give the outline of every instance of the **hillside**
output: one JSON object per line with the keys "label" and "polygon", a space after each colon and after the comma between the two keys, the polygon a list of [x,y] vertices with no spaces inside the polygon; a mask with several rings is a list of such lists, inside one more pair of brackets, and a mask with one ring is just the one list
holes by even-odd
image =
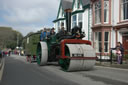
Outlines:
{"label": "hillside", "polygon": [[[21,44],[22,37],[23,37],[21,33],[12,29],[11,27],[0,27],[0,49],[6,48],[10,48],[13,49],[17,46],[17,42],[19,47]],[[18,38],[18,43],[17,41]]]}

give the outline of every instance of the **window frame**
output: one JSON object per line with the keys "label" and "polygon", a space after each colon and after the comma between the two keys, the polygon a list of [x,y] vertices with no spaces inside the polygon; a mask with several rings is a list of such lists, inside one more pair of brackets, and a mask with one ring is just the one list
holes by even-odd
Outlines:
{"label": "window frame", "polygon": [[[124,0],[126,1],[124,3],[123,0],[120,0],[120,9],[121,17],[120,15],[121,19],[120,17],[121,21],[128,21],[128,7],[128,1]],[[127,6],[127,10],[126,8],[125,11],[127,11],[126,13],[127,13],[125,16],[124,13],[125,15],[124,11],[124,8],[125,8],[124,5],[125,3]],[[125,19],[125,17],[126,15],[127,19]]]}
{"label": "window frame", "polygon": [[[77,26],[77,14],[76,14],[72,16],[72,28],[76,26]],[[74,17],[76,17],[75,20],[74,22]]]}
{"label": "window frame", "polygon": [[[109,39],[110,34],[108,31],[105,31],[104,34],[104,53],[108,53],[109,51],[109,41],[110,43]],[[106,50],[105,44],[107,43],[108,44],[107,48],[108,48],[106,52],[105,48]],[[108,33],[107,37],[108,39],[106,40],[105,32],[106,33]]]}
{"label": "window frame", "polygon": [[[83,13],[79,13],[78,16],[78,25],[80,28],[81,27],[81,30],[83,28]],[[82,25],[80,26],[79,25],[79,23],[82,23]],[[81,14],[81,18],[80,16]]]}
{"label": "window frame", "polygon": [[[103,51],[99,48],[102,48],[102,38],[102,32],[100,31],[96,32],[95,33],[95,49],[97,53],[99,53]],[[101,35],[101,36],[98,35],[100,34],[98,33],[101,33]],[[101,37],[101,38],[100,40],[100,37]]]}
{"label": "window frame", "polygon": [[[102,20],[102,17],[101,16],[98,18],[100,18],[98,23],[98,20],[95,20],[98,19],[96,15],[97,10],[99,14],[101,15],[102,12],[102,6],[101,8],[102,5],[101,0],[100,0],[94,3],[94,11],[95,15],[94,18],[95,18],[94,24],[101,24]],[[100,3],[100,8],[97,8],[96,5],[97,4]],[[99,12],[100,10],[100,14]]]}
{"label": "window frame", "polygon": [[[109,16],[111,15],[109,14],[109,9],[111,8],[109,6],[110,4],[109,4],[109,0],[104,0],[104,23],[109,23]],[[107,2],[107,4],[108,6],[107,7],[105,7],[105,2]],[[105,17],[105,10],[107,10],[106,17]],[[105,18],[107,18],[105,19]],[[106,21],[105,21],[106,20]]]}

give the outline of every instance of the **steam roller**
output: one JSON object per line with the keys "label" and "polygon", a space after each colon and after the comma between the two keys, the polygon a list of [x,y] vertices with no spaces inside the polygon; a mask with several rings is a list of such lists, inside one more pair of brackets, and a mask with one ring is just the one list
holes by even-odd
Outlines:
{"label": "steam roller", "polygon": [[80,27],[76,26],[71,29],[71,11],[69,10],[65,10],[66,18],[66,30],[64,30],[63,26],[62,28],[57,34],[51,35],[44,35],[43,40],[38,43],[37,50],[37,63],[40,65],[47,65],[48,62],[58,62],[61,67],[64,71],[77,71],[86,70],[90,70],[94,67],[96,59],[96,55],[94,50],[92,46],[91,47],[91,42],[87,40],[82,40],[85,36],[85,34],[81,31],[82,29]]}
{"label": "steam roller", "polygon": [[[63,39],[59,41],[57,37],[57,35],[52,35],[54,36],[50,36],[49,39],[45,39],[44,41],[40,41],[38,44],[37,49],[37,63],[40,65],[47,65],[48,62],[58,62],[60,66],[61,66],[64,71],[75,71],[90,70],[94,67],[96,58],[96,55],[94,50],[92,46],[91,47],[91,42],[87,40],[75,39],[71,39],[71,38],[74,38],[70,36],[70,38],[70,39],[67,39],[65,36],[66,39]],[[69,38],[69,35],[68,37]]]}

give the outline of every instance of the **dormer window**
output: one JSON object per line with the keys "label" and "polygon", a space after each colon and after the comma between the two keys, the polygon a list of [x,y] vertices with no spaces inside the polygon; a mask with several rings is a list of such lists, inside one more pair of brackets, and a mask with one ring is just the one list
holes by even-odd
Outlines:
{"label": "dormer window", "polygon": [[121,20],[128,20],[128,0],[121,0]]}
{"label": "dormer window", "polygon": [[63,16],[63,11],[61,14],[62,18]]}
{"label": "dormer window", "polygon": [[78,0],[77,3],[78,10],[80,7],[80,0]]}

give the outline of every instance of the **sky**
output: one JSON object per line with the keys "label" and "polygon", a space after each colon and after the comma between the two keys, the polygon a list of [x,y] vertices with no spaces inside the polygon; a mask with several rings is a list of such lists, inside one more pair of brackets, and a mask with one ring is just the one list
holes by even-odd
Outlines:
{"label": "sky", "polygon": [[45,27],[53,27],[53,23],[52,21],[56,19],[59,6],[60,0],[0,0],[0,26],[12,27],[14,29],[19,31],[20,32],[25,36],[27,33],[31,32],[35,32],[39,30],[44,28]]}

